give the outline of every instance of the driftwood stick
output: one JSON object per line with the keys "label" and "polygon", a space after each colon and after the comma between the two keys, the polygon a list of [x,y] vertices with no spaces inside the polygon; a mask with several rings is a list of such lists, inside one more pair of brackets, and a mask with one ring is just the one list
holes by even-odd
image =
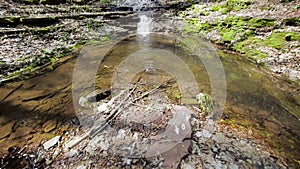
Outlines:
{"label": "driftwood stick", "polygon": [[112,120],[113,119],[116,117],[119,111],[119,110],[125,102],[132,94],[135,90],[136,89],[136,85],[129,93],[116,108],[112,110],[110,114],[106,120],[106,123],[103,125],[99,127],[92,128],[90,134],[89,134],[91,139],[92,138],[97,134],[107,127],[107,126]]}

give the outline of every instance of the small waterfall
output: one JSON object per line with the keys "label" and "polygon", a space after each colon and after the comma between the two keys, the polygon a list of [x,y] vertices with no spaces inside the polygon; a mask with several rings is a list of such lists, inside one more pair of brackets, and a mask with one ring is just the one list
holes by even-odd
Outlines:
{"label": "small waterfall", "polygon": [[153,24],[153,18],[148,16],[144,14],[140,14],[139,17],[140,20],[137,25],[137,34],[142,35],[144,37],[152,32]]}
{"label": "small waterfall", "polygon": [[119,1],[119,6],[126,7],[131,7],[133,11],[140,11],[144,8],[149,8],[153,6],[154,6],[154,2],[150,0],[124,0],[120,2]]}
{"label": "small waterfall", "polygon": [[[149,9],[155,5],[155,1],[151,0],[121,0],[119,4],[120,7],[129,7],[138,14],[139,20],[139,21],[137,24],[137,33],[138,35],[142,35],[142,37],[144,37],[152,32],[153,28],[153,20],[151,12],[151,9],[149,12]],[[144,11],[147,10],[148,10],[148,12]]]}

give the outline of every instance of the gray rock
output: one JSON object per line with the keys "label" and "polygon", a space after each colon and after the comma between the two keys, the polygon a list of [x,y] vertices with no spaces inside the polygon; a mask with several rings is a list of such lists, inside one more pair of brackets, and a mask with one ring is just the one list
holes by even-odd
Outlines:
{"label": "gray rock", "polygon": [[41,150],[39,152],[38,150],[37,157],[35,160],[35,163],[39,163],[40,162],[44,159],[45,155],[45,152]]}
{"label": "gray rock", "polygon": [[75,156],[79,154],[79,151],[77,149],[73,149],[75,150],[72,150],[66,153],[66,157],[69,158],[75,157]]}
{"label": "gray rock", "polygon": [[85,149],[85,152],[89,154],[91,156],[95,155],[95,151],[97,147],[89,146],[88,145]]}
{"label": "gray rock", "polygon": [[239,168],[238,165],[234,164],[230,164],[229,167],[231,169],[238,169]]}
{"label": "gray rock", "polygon": [[212,135],[209,131],[205,130],[204,129],[202,133],[204,137],[208,138],[212,137]]}
{"label": "gray rock", "polygon": [[77,169],[87,169],[89,167],[86,165],[80,165],[75,168]]}
{"label": "gray rock", "polygon": [[43,144],[44,149],[47,150],[48,150],[52,147],[58,143],[61,136],[55,136],[55,137],[49,140]]}
{"label": "gray rock", "polygon": [[86,97],[82,96],[83,97],[80,97],[79,101],[79,105],[80,105],[85,108],[90,108],[90,103]]}
{"label": "gray rock", "polygon": [[194,167],[189,164],[183,164],[182,168],[185,169],[194,169]]}

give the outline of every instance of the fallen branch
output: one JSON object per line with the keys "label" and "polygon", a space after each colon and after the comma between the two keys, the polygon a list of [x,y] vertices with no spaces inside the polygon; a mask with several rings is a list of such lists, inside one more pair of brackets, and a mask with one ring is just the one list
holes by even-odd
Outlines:
{"label": "fallen branch", "polygon": [[92,138],[97,134],[105,129],[112,120],[119,114],[120,110],[120,109],[127,99],[129,99],[129,98],[135,90],[136,89],[136,85],[129,93],[125,99],[120,103],[119,104],[110,114],[107,119],[105,124],[97,128],[92,128],[91,132],[90,133],[90,138]]}
{"label": "fallen branch", "polygon": [[[108,126],[109,123],[119,115],[122,111],[133,103],[137,101],[154,92],[158,89],[162,87],[164,87],[174,81],[176,80],[172,79],[170,80],[169,80],[165,83],[156,87],[149,91],[136,98],[132,101],[128,103],[123,107],[122,106],[124,102],[129,98],[134,91],[136,87],[131,90],[127,97],[121,102],[117,108],[112,111],[111,115],[107,118],[106,123],[97,129],[93,132],[91,132],[91,134],[90,138],[92,138]],[[121,108],[122,107],[122,110]]]}
{"label": "fallen branch", "polygon": [[132,88],[128,94],[116,108],[112,110],[110,114],[103,125],[97,126],[94,125],[91,130],[90,130],[81,137],[80,137],[77,139],[73,140],[68,143],[69,145],[65,148],[70,149],[72,148],[84,140],[88,138],[90,138],[90,139],[94,137],[99,133],[105,129],[112,121],[113,120],[126,108],[137,101],[145,97],[154,92],[158,89],[166,86],[176,80],[172,79],[170,80],[169,80],[165,83],[154,88],[149,91],[144,93],[140,96],[136,98],[124,105],[124,104],[129,98],[133,93],[137,87]]}
{"label": "fallen branch", "polygon": [[[72,148],[84,140],[88,138],[92,138],[91,135],[95,135],[92,133],[95,133],[97,130],[97,133],[101,132],[107,125],[109,123],[105,123],[103,126],[102,124],[100,128],[95,128],[95,123],[94,125],[91,130],[90,130],[82,136],[67,143],[69,145],[64,148],[69,149],[71,149]],[[113,112],[117,111],[120,106],[121,108],[121,104],[124,102],[125,102],[126,98],[129,98],[130,94],[125,98],[125,100],[121,101],[123,102],[121,103],[112,111]],[[112,98],[110,102],[112,102],[112,100],[114,100],[124,94],[122,91],[120,94],[113,98]],[[110,116],[111,116],[114,114],[112,112],[111,114]]]}

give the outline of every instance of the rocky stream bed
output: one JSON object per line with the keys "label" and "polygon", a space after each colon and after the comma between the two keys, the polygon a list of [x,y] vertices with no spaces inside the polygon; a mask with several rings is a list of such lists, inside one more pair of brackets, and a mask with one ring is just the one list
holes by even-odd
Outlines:
{"label": "rocky stream bed", "polygon": [[[148,70],[136,76],[132,87],[123,90],[123,95],[114,99],[111,91],[110,76],[120,60],[109,59],[110,55],[125,55],[138,46],[134,38],[138,28],[137,23],[142,18],[131,5],[118,6],[116,0],[112,3],[88,1],[65,2],[51,1],[56,3],[29,1],[12,2],[0,1],[0,84],[0,156],[0,168],[181,168],[185,169],[200,168],[300,168],[299,138],[300,134],[299,119],[300,96],[299,83],[300,74],[299,65],[300,47],[299,10],[299,2],[242,0],[228,0],[219,2],[200,1],[196,4],[180,1],[156,1],[146,2],[137,8],[156,11],[151,16],[156,19],[151,30],[155,32],[173,33],[198,35],[218,45],[216,48],[237,52],[231,55],[219,52],[226,70],[228,99],[221,119],[215,121],[211,118],[209,109],[212,104],[209,97],[210,90],[200,84],[201,91],[191,99],[184,101],[176,81],[170,81],[170,76],[164,72]],[[101,66],[96,78],[96,90],[91,93],[82,93],[80,99],[75,101],[72,95],[72,86],[73,70],[76,65],[76,58],[82,54],[83,45],[97,48],[95,55],[106,42],[115,41],[117,36],[127,36],[116,49],[112,49]],[[164,37],[152,35],[156,41],[153,46],[178,52],[177,42]],[[74,108],[73,101],[80,107],[80,111],[89,114],[84,118],[92,120],[83,122]],[[109,125],[100,130],[89,130],[104,124]],[[200,83],[209,84],[205,78],[198,76]],[[86,66],[95,65],[95,60],[90,60]],[[204,72],[198,65],[191,69]],[[120,113],[108,122],[114,112]],[[124,47],[122,43],[130,44]],[[132,5],[133,0],[127,3]],[[84,123],[89,124],[87,129]]]}

